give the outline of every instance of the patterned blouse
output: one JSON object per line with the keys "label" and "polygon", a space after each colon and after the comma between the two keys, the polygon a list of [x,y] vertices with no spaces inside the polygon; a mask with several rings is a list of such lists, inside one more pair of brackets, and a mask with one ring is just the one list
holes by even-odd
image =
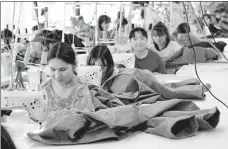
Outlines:
{"label": "patterned blouse", "polygon": [[68,97],[69,98],[60,98],[54,91],[52,87],[52,79],[48,80],[44,85],[43,83],[42,89],[46,91],[47,96],[47,100],[46,109],[48,117],[50,117],[57,112],[66,108],[74,108],[80,111],[94,111],[95,107],[94,107],[88,86],[84,83],[82,81],[79,77],[75,76],[77,77],[77,83],[75,87],[71,93]]}

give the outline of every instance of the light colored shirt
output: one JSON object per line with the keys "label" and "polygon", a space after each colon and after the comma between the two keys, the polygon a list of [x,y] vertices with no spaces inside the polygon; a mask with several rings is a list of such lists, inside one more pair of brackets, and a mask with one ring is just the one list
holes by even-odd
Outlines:
{"label": "light colored shirt", "polygon": [[170,41],[167,47],[163,49],[160,51],[155,48],[154,44],[153,44],[151,49],[155,52],[161,57],[163,61],[167,59],[172,56],[172,55],[178,51],[182,48],[176,41]]}
{"label": "light colored shirt", "polygon": [[77,83],[68,98],[62,98],[58,96],[55,92],[52,87],[52,79],[49,80],[42,85],[42,89],[46,91],[47,95],[47,103],[46,108],[48,117],[46,118],[50,119],[53,115],[59,111],[64,109],[70,107],[77,109],[81,111],[86,111],[94,109],[94,107],[93,103],[91,99],[90,92],[88,87],[80,78],[76,76],[74,77],[77,77]]}

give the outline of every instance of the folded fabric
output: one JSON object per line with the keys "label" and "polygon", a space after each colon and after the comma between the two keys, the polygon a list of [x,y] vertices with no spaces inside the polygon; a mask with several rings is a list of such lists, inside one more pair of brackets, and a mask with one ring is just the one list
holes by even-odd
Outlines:
{"label": "folded fabric", "polygon": [[[213,46],[208,42],[204,41],[197,43],[191,46],[189,46],[189,48],[196,47],[213,48]],[[219,42],[213,43],[215,47],[217,47],[222,53],[224,50],[224,48],[227,44],[226,43],[222,41],[217,41]]]}
{"label": "folded fabric", "polygon": [[[73,144],[89,143],[102,140],[111,139],[118,139],[129,131],[133,131],[136,126],[138,130],[163,136],[168,138],[181,139],[192,136],[199,130],[209,130],[215,128],[219,121],[219,116],[220,114],[217,108],[205,110],[201,110],[191,101],[186,101],[178,99],[173,99],[166,101],[159,101],[153,104],[143,105],[140,106],[128,105],[100,110],[95,112],[81,112],[75,109],[65,109],[61,111],[51,119],[45,123],[42,129],[38,132],[28,133],[28,136],[32,139],[48,144],[60,145]],[[97,137],[90,137],[94,135]]]}
{"label": "folded fabric", "polygon": [[[218,53],[212,48],[197,47],[191,48],[186,47],[174,54],[174,56],[169,59],[166,64],[166,67],[172,67],[184,65],[195,63],[195,56],[196,58],[196,63],[206,63],[208,61],[213,60],[217,60],[219,55],[219,53]],[[195,50],[195,54],[194,52]]]}
{"label": "folded fabric", "polygon": [[[145,95],[152,97],[159,95],[160,95],[160,99],[164,99],[162,98],[169,99],[177,98],[182,99],[204,99],[203,86],[199,84],[199,81],[195,79],[185,80],[187,82],[175,83],[173,83],[173,87],[176,84],[176,88],[166,86],[161,84],[155,80],[154,81],[154,77],[152,73],[148,71],[137,69],[132,69],[127,72],[122,73],[112,77],[105,82],[102,86],[103,89],[113,94],[120,99],[133,99],[131,103],[143,100],[141,97]],[[155,101],[159,98],[153,100],[155,100]]]}

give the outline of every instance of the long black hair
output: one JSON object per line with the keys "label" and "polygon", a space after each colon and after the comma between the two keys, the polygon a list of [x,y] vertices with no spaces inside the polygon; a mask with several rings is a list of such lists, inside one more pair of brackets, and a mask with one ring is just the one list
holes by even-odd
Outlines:
{"label": "long black hair", "polygon": [[87,65],[95,65],[95,60],[96,62],[98,58],[99,59],[102,61],[103,65],[106,65],[107,67],[107,69],[104,76],[101,81],[101,85],[102,84],[109,78],[110,78],[113,73],[114,69],[114,62],[110,51],[107,46],[103,45],[98,45],[94,47],[91,51],[88,57],[87,61]]}
{"label": "long black hair", "polygon": [[[48,54],[47,62],[48,61],[52,59],[57,58],[58,58],[69,64],[73,64],[71,65],[76,66],[76,57],[74,51],[70,45],[66,43],[62,42],[58,42],[53,45],[53,46],[50,50]],[[74,74],[77,75],[75,71],[74,70]]]}
{"label": "long black hair", "polygon": [[188,23],[181,23],[177,26],[176,31],[178,33],[190,33],[191,29],[190,31],[190,25],[189,27]]}
{"label": "long black hair", "polygon": [[111,21],[111,18],[109,16],[105,15],[101,15],[98,20],[98,26],[100,31],[104,31],[103,30],[102,26],[101,26],[103,22],[108,23],[112,22]]}
{"label": "long black hair", "polygon": [[[158,36],[166,35],[166,44],[164,48],[163,49],[165,48],[167,47],[170,41],[170,37],[169,32],[167,28],[164,23],[160,22],[159,22],[153,27],[152,32],[152,36],[155,32]],[[161,49],[159,49],[158,44],[154,42],[155,47],[158,51],[163,50]]]}
{"label": "long black hair", "polygon": [[143,36],[144,38],[145,36],[148,40],[148,36],[146,30],[142,28],[138,27],[137,27],[133,29],[132,29],[129,35],[129,39],[132,40],[130,39],[135,37],[135,33],[138,32],[140,32]]}
{"label": "long black hair", "polygon": [[1,148],[6,149],[16,149],[15,145],[6,129],[1,125]]}

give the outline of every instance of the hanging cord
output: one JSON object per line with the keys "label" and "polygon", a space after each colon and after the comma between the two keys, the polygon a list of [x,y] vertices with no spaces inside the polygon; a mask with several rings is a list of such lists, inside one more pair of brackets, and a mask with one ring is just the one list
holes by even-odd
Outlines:
{"label": "hanging cord", "polygon": [[[13,7],[13,20],[12,20],[12,25],[13,25],[12,29],[16,26],[14,26],[14,19],[15,19],[15,2],[14,2],[14,7]],[[15,46],[14,46],[14,44],[12,44],[13,45],[12,50],[14,49]],[[12,31],[13,39],[14,39],[14,36]],[[13,31],[13,30],[12,30]]]}
{"label": "hanging cord", "polygon": [[[15,62],[17,70],[17,76],[15,80],[16,84],[16,89],[19,89],[17,88],[22,87],[24,90],[25,88],[25,87],[23,83],[22,72],[22,68],[23,66],[17,62],[17,55],[18,51],[17,51],[15,59]],[[23,5],[21,1],[20,6],[19,16],[18,20],[19,18],[18,23],[17,31],[19,30],[19,26],[21,17],[21,12],[23,8],[22,9]],[[16,33],[16,39],[15,44],[16,46],[17,42],[18,37]]]}
{"label": "hanging cord", "polygon": [[[12,46],[12,50],[10,51],[12,58],[12,63],[10,69],[11,69],[10,72],[10,81],[9,85],[8,90],[12,90],[13,88],[13,82],[14,84],[13,79],[13,69],[14,71],[13,66],[13,51],[15,46],[14,45],[13,43]],[[13,26],[12,28],[14,28],[14,22],[15,12],[15,3],[14,1],[13,14],[13,22],[12,20],[13,24],[12,23]],[[13,36],[13,31],[12,34]],[[13,38],[14,40],[14,35]]]}
{"label": "hanging cord", "polygon": [[[195,50],[190,38],[189,32],[188,31],[188,36],[191,46],[193,47],[194,55],[195,65],[194,63],[195,68],[195,72],[197,77],[201,83],[208,91],[215,99],[221,103],[228,109],[228,107],[225,103],[220,100],[209,90],[207,86],[205,86],[205,85],[201,80],[198,74],[196,64],[196,55]],[[188,25],[189,23],[188,16],[186,15],[188,15],[186,10],[184,2],[182,2],[184,9],[186,17],[187,23]],[[194,12],[194,9],[193,10]]]}
{"label": "hanging cord", "polygon": [[14,43],[14,47],[17,47],[15,45],[17,44],[18,38],[18,34],[20,21],[21,17],[22,3],[21,1],[20,4],[19,14],[18,21],[18,25],[16,30],[16,34]]}
{"label": "hanging cord", "polygon": [[[20,9],[19,13],[18,24],[16,32],[15,39],[11,53],[12,57],[11,71],[10,74],[10,81],[9,88],[7,89],[12,90],[13,90],[14,83],[13,74],[15,63],[17,54],[18,53],[13,51],[15,51],[15,49],[17,42],[17,32],[20,21],[21,9],[21,2],[20,4]],[[14,9],[13,18],[13,22],[14,24],[15,12],[15,1],[14,4]],[[15,53],[16,55],[14,55]]]}

